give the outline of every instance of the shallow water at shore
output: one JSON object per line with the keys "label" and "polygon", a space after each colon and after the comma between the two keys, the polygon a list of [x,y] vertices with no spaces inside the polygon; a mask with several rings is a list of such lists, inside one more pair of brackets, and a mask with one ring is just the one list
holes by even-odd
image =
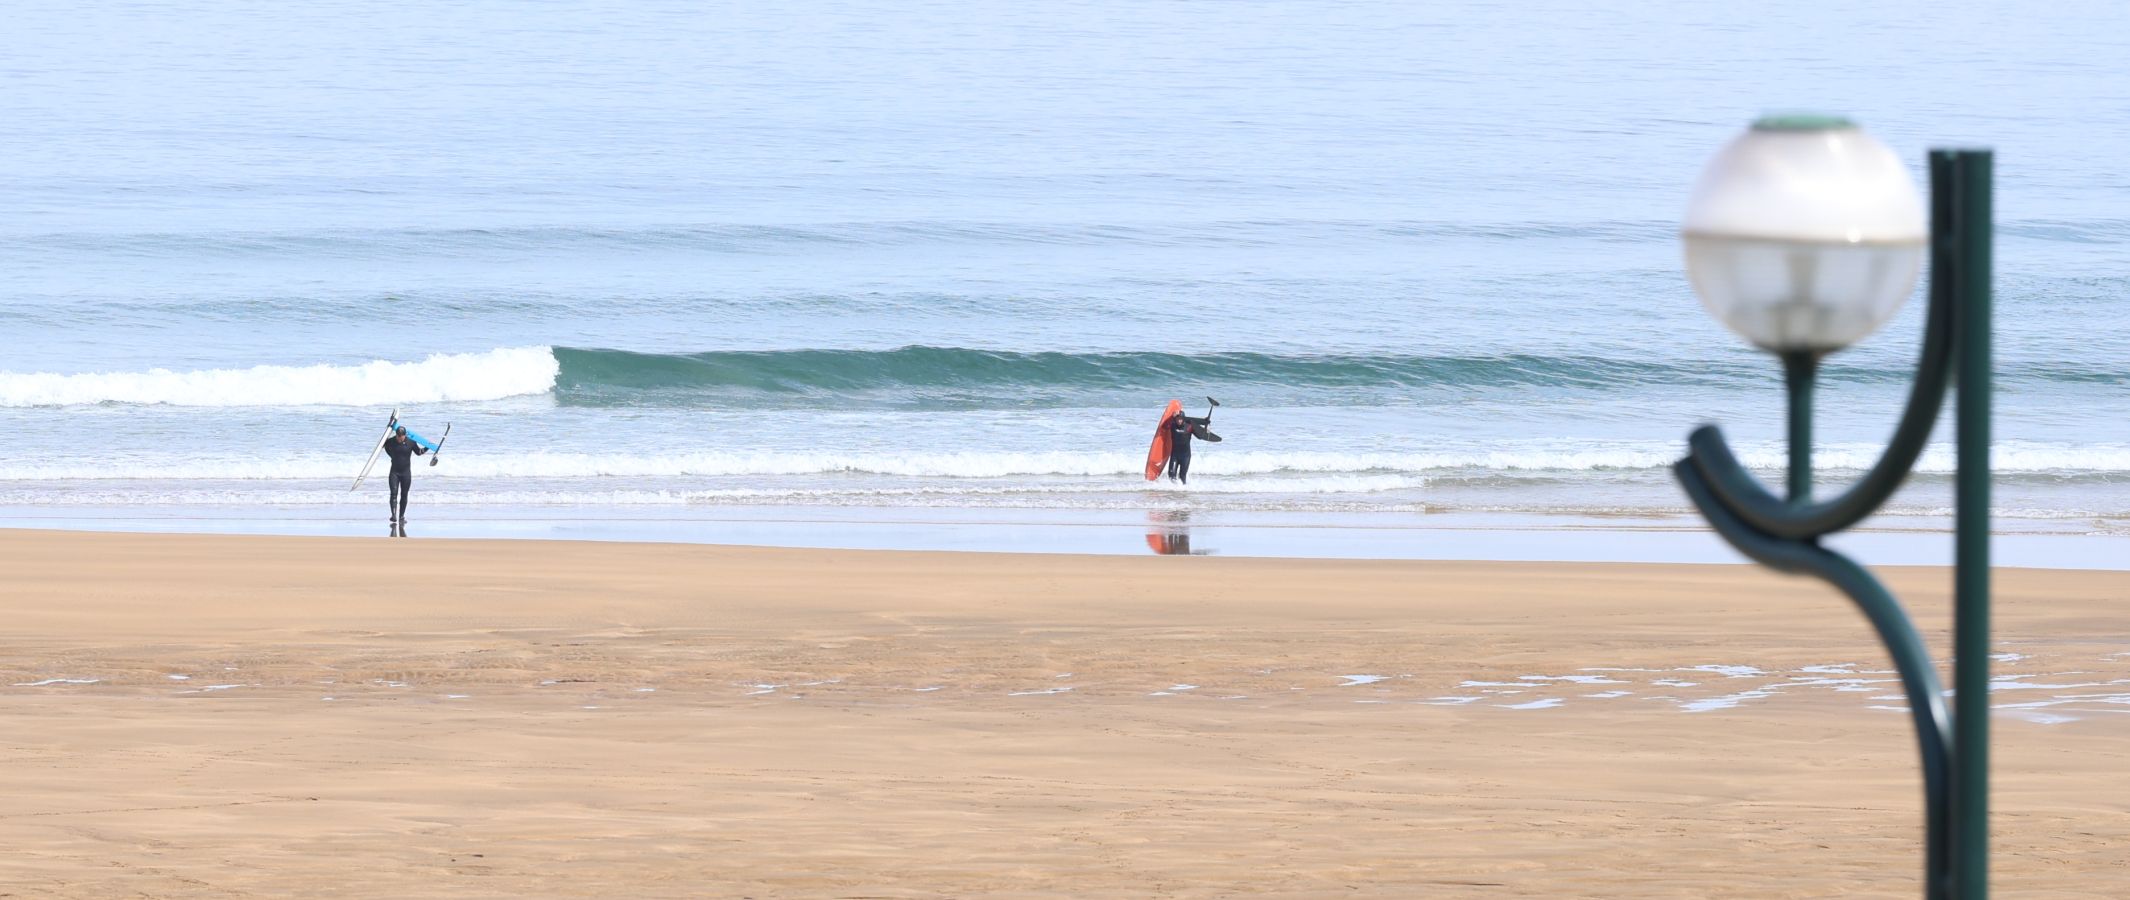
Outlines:
{"label": "shallow water at shore", "polygon": [[[1729,564],[1745,561],[1696,519],[1683,516],[1576,518],[1562,515],[1143,511],[1103,510],[742,506],[668,510],[580,511],[550,507],[423,509],[417,504],[401,534],[380,511],[375,519],[307,508],[236,510],[214,507],[143,510],[136,507],[80,507],[55,516],[46,508],[0,506],[0,527],[174,533],[610,541],[837,549],[1119,555]],[[2130,570],[2130,537],[2077,521],[2044,521],[1997,533],[1992,557],[1998,567]],[[1952,541],[1945,520],[1895,517],[1833,538],[1828,544],[1876,566],[1948,565]]]}

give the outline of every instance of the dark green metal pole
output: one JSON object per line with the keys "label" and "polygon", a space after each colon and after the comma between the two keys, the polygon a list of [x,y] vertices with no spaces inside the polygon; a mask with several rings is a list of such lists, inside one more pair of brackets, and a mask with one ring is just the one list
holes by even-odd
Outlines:
{"label": "dark green metal pole", "polygon": [[[1690,453],[1673,468],[1684,490],[1721,536],[1749,557],[1779,570],[1814,574],[1840,587],[1866,612],[1896,662],[1914,717],[1924,769],[1926,820],[1925,896],[1930,900],[1987,900],[1990,604],[1991,373],[1992,153],[1987,150],[1931,151],[1930,308],[1916,383],[1887,452],[1857,484],[1829,503],[1811,504],[1811,410],[1817,355],[1783,355],[1789,399],[1789,500],[1779,500],[1742,467],[1714,425],[1697,429],[1689,439]],[[1859,565],[1820,544],[1821,538],[1854,525],[1882,505],[1911,471],[1933,429],[1948,382],[1957,384],[1955,539],[1954,713],[1947,719],[1934,667],[1900,604]]]}
{"label": "dark green metal pole", "polygon": [[1810,352],[1782,353],[1788,400],[1788,502],[1794,506],[1809,503],[1812,490],[1812,466],[1811,447],[1813,392],[1819,356]]}
{"label": "dark green metal pole", "polygon": [[1940,150],[1932,152],[1933,183],[1954,192],[1951,228],[1939,240],[1938,253],[1954,265],[1951,287],[1956,310],[1957,452],[1955,545],[1954,724],[1952,823],[1953,892],[1961,900],[1986,900],[1988,889],[1988,837],[1990,605],[1991,372],[1992,152],[1987,150]]}

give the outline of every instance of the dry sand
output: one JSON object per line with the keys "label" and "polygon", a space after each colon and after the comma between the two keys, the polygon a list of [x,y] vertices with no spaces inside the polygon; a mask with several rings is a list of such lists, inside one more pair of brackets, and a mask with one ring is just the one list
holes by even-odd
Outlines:
{"label": "dry sand", "polygon": [[[869,553],[654,545],[39,533],[0,534],[0,897],[733,897],[824,896],[1916,897],[1920,793],[1908,728],[1862,621],[1825,587],[1748,568]],[[2005,897],[2120,897],[2130,883],[2130,573],[2000,571],[1998,625],[2007,688],[1997,726],[1996,888]],[[1890,573],[1943,653],[1947,576],[1941,570]]]}

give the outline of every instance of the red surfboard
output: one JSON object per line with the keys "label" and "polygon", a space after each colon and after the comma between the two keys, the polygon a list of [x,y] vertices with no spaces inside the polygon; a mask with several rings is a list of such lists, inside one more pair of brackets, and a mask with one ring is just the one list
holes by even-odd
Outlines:
{"label": "red surfboard", "polygon": [[1146,480],[1153,481],[1160,477],[1168,461],[1171,449],[1171,437],[1167,426],[1171,418],[1182,411],[1182,404],[1180,400],[1171,400],[1166,407],[1158,424],[1149,450],[1145,472]]}

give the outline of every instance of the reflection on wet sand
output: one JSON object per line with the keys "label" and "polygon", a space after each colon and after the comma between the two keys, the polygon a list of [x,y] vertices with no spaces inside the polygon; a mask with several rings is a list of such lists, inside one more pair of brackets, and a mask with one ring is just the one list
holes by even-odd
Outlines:
{"label": "reflection on wet sand", "polygon": [[1146,536],[1147,545],[1156,555],[1211,555],[1211,550],[1192,550],[1189,522],[1191,514],[1189,510],[1157,510],[1149,512],[1149,530]]}

